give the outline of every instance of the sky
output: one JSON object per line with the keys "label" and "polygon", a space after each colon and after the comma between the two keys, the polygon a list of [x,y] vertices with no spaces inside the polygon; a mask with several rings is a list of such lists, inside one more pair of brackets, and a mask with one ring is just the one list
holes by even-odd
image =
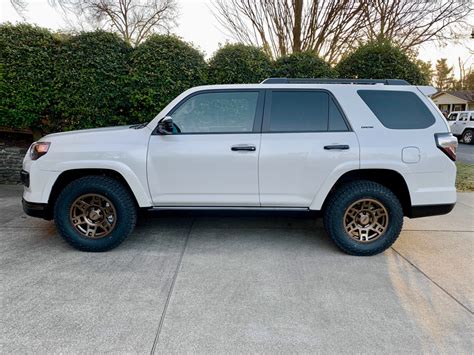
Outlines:
{"label": "sky", "polygon": [[[233,41],[231,36],[225,33],[211,11],[212,6],[211,4],[212,0],[178,0],[180,7],[180,16],[178,20],[178,26],[171,31],[176,34],[186,41],[192,43],[205,54],[208,59],[219,48],[219,44]],[[419,58],[425,61],[430,61],[434,64],[438,58],[447,58],[450,66],[454,66],[454,74],[458,77],[458,58],[465,62],[465,68],[474,67],[474,55],[470,54],[467,46],[471,45],[471,52],[474,48],[474,40],[471,39],[470,42],[463,45],[457,44],[450,44],[445,47],[438,46],[433,43],[425,44],[419,48]],[[29,3],[25,21],[54,30],[62,29],[67,26],[62,14],[48,4],[48,0],[25,0]],[[0,0],[1,5],[0,10],[0,22],[8,21],[14,23],[18,22],[22,20],[12,7],[9,0]]]}

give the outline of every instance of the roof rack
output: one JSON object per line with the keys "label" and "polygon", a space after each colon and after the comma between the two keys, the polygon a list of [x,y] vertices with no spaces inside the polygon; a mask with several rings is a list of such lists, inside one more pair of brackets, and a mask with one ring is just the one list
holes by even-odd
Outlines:
{"label": "roof rack", "polygon": [[358,84],[373,85],[377,84],[392,85],[411,85],[407,81],[399,79],[335,79],[313,78],[268,78],[261,82],[261,84]]}

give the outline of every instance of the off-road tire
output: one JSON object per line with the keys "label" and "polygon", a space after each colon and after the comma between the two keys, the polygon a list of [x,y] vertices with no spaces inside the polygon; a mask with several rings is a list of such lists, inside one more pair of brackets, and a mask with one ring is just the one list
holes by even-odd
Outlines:
{"label": "off-road tire", "polygon": [[[403,224],[403,210],[399,200],[392,191],[380,184],[370,181],[360,180],[344,184],[331,194],[324,210],[324,225],[327,233],[339,248],[347,254],[359,256],[368,256],[377,254],[382,252],[391,246],[397,239],[401,231]],[[344,216],[346,211],[354,202],[366,198],[376,200],[384,206],[389,216],[387,229],[379,238],[371,242],[360,242],[351,238],[344,228]]]}
{"label": "off-road tire", "polygon": [[[135,202],[129,191],[118,181],[110,177],[102,176],[86,176],[73,181],[64,188],[58,197],[54,206],[54,219],[60,234],[68,244],[81,251],[98,252],[102,252],[110,250],[116,247],[123,242],[126,237],[132,232],[135,226],[137,217],[137,210]],[[77,198],[83,195],[94,193],[104,196],[111,201],[115,208],[116,214],[116,221],[115,226],[107,236],[99,239],[94,239],[88,238],[80,234],[75,228],[69,217],[71,206]]]}

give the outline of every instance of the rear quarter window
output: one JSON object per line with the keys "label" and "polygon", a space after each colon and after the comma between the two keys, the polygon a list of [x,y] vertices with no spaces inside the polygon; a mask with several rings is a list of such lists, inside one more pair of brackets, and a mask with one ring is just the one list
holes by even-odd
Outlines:
{"label": "rear quarter window", "polygon": [[404,91],[365,90],[358,90],[358,94],[367,105],[381,123],[386,127],[390,129],[423,129],[435,124],[435,119],[431,112],[415,93]]}

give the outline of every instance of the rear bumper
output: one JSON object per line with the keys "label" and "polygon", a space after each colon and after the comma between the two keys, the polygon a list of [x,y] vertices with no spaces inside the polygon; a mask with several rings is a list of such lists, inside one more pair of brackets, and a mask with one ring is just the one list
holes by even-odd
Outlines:
{"label": "rear bumper", "polygon": [[22,204],[24,212],[28,215],[33,217],[42,218],[48,220],[49,220],[53,219],[51,209],[50,209],[48,204],[37,203],[33,203],[29,202],[24,199],[22,199]]}
{"label": "rear bumper", "polygon": [[450,204],[427,205],[413,206],[412,205],[410,213],[408,216],[410,218],[429,217],[428,216],[442,215],[450,213],[454,209],[455,203]]}

